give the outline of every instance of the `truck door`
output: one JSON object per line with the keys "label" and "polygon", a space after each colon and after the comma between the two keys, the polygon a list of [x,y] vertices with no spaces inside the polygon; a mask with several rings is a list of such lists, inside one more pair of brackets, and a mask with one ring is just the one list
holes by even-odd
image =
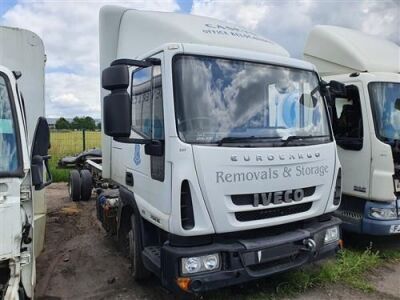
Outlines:
{"label": "truck door", "polygon": [[[165,175],[171,173],[170,165],[165,163],[165,152],[163,156],[156,156],[146,155],[144,151],[144,145],[134,144],[125,179],[127,184],[133,191],[138,205],[145,204],[148,214],[144,216],[150,217],[153,222],[163,218],[160,215],[169,213],[170,209],[170,201],[166,198],[170,196],[171,178]],[[162,91],[162,66],[154,66],[150,67],[136,69],[132,74],[131,81],[132,113],[132,127],[134,138],[152,139],[165,143],[164,132],[164,113]],[[144,209],[142,205],[141,213],[143,214]]]}
{"label": "truck door", "polygon": [[371,153],[371,146],[368,132],[367,111],[365,105],[365,96],[361,83],[351,83],[346,86],[347,94],[347,98],[336,98],[335,104],[336,106],[336,121],[333,127],[338,148],[339,157],[343,168],[343,194],[364,198],[368,198],[369,188],[370,167]]}

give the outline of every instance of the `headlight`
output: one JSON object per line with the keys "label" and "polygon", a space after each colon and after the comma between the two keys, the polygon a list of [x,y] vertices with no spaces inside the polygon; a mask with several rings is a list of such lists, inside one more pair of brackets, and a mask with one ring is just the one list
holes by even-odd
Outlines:
{"label": "headlight", "polygon": [[371,208],[370,211],[370,216],[377,219],[386,220],[396,219],[397,217],[397,215],[396,208],[392,207],[394,208]]}
{"label": "headlight", "polygon": [[340,237],[339,228],[338,226],[333,226],[335,227],[328,228],[326,231],[325,237],[324,239],[324,243],[327,244],[338,241]]}
{"label": "headlight", "polygon": [[202,272],[207,271],[212,271],[216,270],[220,268],[220,259],[219,254],[215,253],[216,254],[204,255],[206,256],[193,257],[183,258],[181,259],[181,263],[182,269],[181,267],[182,274],[190,274]]}

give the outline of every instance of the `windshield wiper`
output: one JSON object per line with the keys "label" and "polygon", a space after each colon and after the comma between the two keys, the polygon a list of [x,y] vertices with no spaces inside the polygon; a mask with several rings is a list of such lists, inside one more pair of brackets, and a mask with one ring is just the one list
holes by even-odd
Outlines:
{"label": "windshield wiper", "polygon": [[249,137],[225,137],[218,141],[217,144],[218,146],[222,146],[223,144],[232,143],[236,143],[252,141],[252,142],[256,141],[263,142],[263,140],[274,140],[279,141],[280,139],[276,137],[263,137],[251,136]]}
{"label": "windshield wiper", "polygon": [[291,136],[284,137],[281,139],[284,143],[283,142],[283,146],[287,146],[289,143],[290,142],[296,140],[302,140],[318,138],[330,138],[330,135],[318,135],[300,136],[296,136],[295,135]]}

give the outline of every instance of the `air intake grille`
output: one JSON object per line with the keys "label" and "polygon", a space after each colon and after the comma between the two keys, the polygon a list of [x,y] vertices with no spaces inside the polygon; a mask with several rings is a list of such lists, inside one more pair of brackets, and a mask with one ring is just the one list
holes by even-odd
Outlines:
{"label": "air intake grille", "polygon": [[288,206],[282,207],[278,207],[266,209],[252,211],[236,212],[235,215],[236,219],[241,222],[251,221],[265,219],[285,216],[304,212],[308,211],[312,206],[312,202],[307,202],[309,203],[305,203]]}
{"label": "air intake grille", "polygon": [[190,188],[189,184],[187,180],[182,181],[181,192],[181,223],[182,227],[186,230],[192,229],[194,226],[194,217],[192,201]]}

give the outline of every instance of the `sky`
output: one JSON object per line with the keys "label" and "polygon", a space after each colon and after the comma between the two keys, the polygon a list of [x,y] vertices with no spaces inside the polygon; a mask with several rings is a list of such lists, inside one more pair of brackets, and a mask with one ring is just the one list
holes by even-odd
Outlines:
{"label": "sky", "polygon": [[46,71],[46,113],[48,117],[69,117],[88,115],[96,118],[100,117],[98,31],[98,13],[101,6],[111,4],[145,10],[170,11],[212,17],[243,26],[285,47],[293,57],[301,58],[307,36],[313,26],[320,24],[343,26],[389,39],[400,45],[400,0],[279,0],[160,0],[111,1],[73,0],[43,0],[39,1],[29,0],[0,0],[0,25],[19,27],[28,29],[38,34],[44,41],[47,56]]}

